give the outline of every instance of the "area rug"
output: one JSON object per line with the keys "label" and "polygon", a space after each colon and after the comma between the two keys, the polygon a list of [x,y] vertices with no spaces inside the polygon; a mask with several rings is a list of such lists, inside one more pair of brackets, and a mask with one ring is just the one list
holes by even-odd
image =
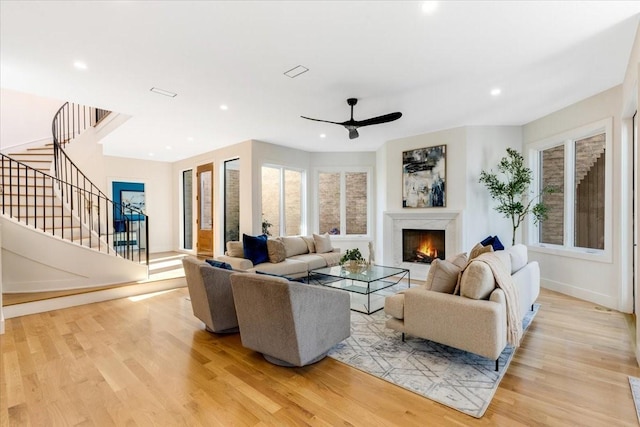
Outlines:
{"label": "area rug", "polygon": [[[490,403],[501,380],[506,372],[514,353],[514,347],[508,346],[501,354],[499,360],[500,370],[495,372],[495,361],[470,353],[420,338],[407,336],[404,343],[401,339],[401,334],[385,327],[386,316],[382,310],[371,315],[367,315],[355,312],[351,312],[351,336],[331,349],[328,355],[332,358],[476,418],[482,417]],[[526,315],[523,324],[525,331],[538,311],[540,304],[535,304],[534,309]]]}
{"label": "area rug", "polygon": [[633,399],[635,406],[638,420],[640,424],[640,378],[629,376],[629,381],[631,389]]}

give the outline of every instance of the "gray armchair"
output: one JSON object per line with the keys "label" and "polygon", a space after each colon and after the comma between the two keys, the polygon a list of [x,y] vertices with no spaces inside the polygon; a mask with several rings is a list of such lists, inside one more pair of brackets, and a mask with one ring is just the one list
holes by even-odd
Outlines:
{"label": "gray armchair", "polygon": [[194,257],[187,257],[182,260],[194,315],[204,323],[207,331],[218,333],[231,333],[238,332],[238,324],[230,281],[233,271],[215,267]]}
{"label": "gray armchair", "polygon": [[272,363],[282,366],[304,366],[321,360],[333,346],[350,336],[350,297],[347,292],[289,281],[283,278],[265,275],[236,273],[231,276],[231,282],[243,346],[262,353],[265,359]]}

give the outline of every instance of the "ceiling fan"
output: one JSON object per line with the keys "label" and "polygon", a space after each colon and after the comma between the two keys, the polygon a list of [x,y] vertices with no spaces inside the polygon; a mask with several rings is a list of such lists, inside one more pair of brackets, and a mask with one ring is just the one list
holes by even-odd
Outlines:
{"label": "ceiling fan", "polygon": [[350,98],[346,100],[351,109],[351,116],[350,120],[342,122],[336,122],[325,120],[316,119],[308,117],[302,116],[301,117],[306,119],[315,121],[336,124],[344,126],[349,132],[349,139],[356,139],[359,135],[357,129],[360,127],[385,123],[397,120],[402,116],[402,113],[398,112],[391,113],[360,121],[353,120],[353,108],[357,103],[357,98]]}

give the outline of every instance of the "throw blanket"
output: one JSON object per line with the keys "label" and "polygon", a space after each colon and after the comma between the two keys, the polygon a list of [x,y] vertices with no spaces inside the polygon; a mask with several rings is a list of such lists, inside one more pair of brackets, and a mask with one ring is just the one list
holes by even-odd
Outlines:
{"label": "throw blanket", "polygon": [[473,261],[479,261],[483,262],[489,266],[493,273],[497,286],[504,291],[506,300],[507,318],[507,342],[514,347],[518,347],[522,336],[522,323],[520,317],[519,301],[516,288],[513,282],[509,271],[500,259],[493,253],[484,253],[473,259]]}

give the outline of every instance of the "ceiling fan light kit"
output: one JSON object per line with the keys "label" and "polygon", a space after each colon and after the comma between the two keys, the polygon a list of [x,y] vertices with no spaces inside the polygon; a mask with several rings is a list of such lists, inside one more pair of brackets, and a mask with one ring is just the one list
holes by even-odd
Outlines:
{"label": "ceiling fan light kit", "polygon": [[397,120],[402,116],[402,113],[398,112],[391,113],[359,121],[353,120],[353,108],[358,102],[357,98],[350,98],[346,100],[351,109],[351,119],[344,122],[337,122],[312,118],[303,116],[301,116],[302,118],[315,121],[328,123],[341,125],[347,129],[349,133],[349,139],[356,139],[359,135],[357,129],[361,127],[372,125],[381,124]]}

